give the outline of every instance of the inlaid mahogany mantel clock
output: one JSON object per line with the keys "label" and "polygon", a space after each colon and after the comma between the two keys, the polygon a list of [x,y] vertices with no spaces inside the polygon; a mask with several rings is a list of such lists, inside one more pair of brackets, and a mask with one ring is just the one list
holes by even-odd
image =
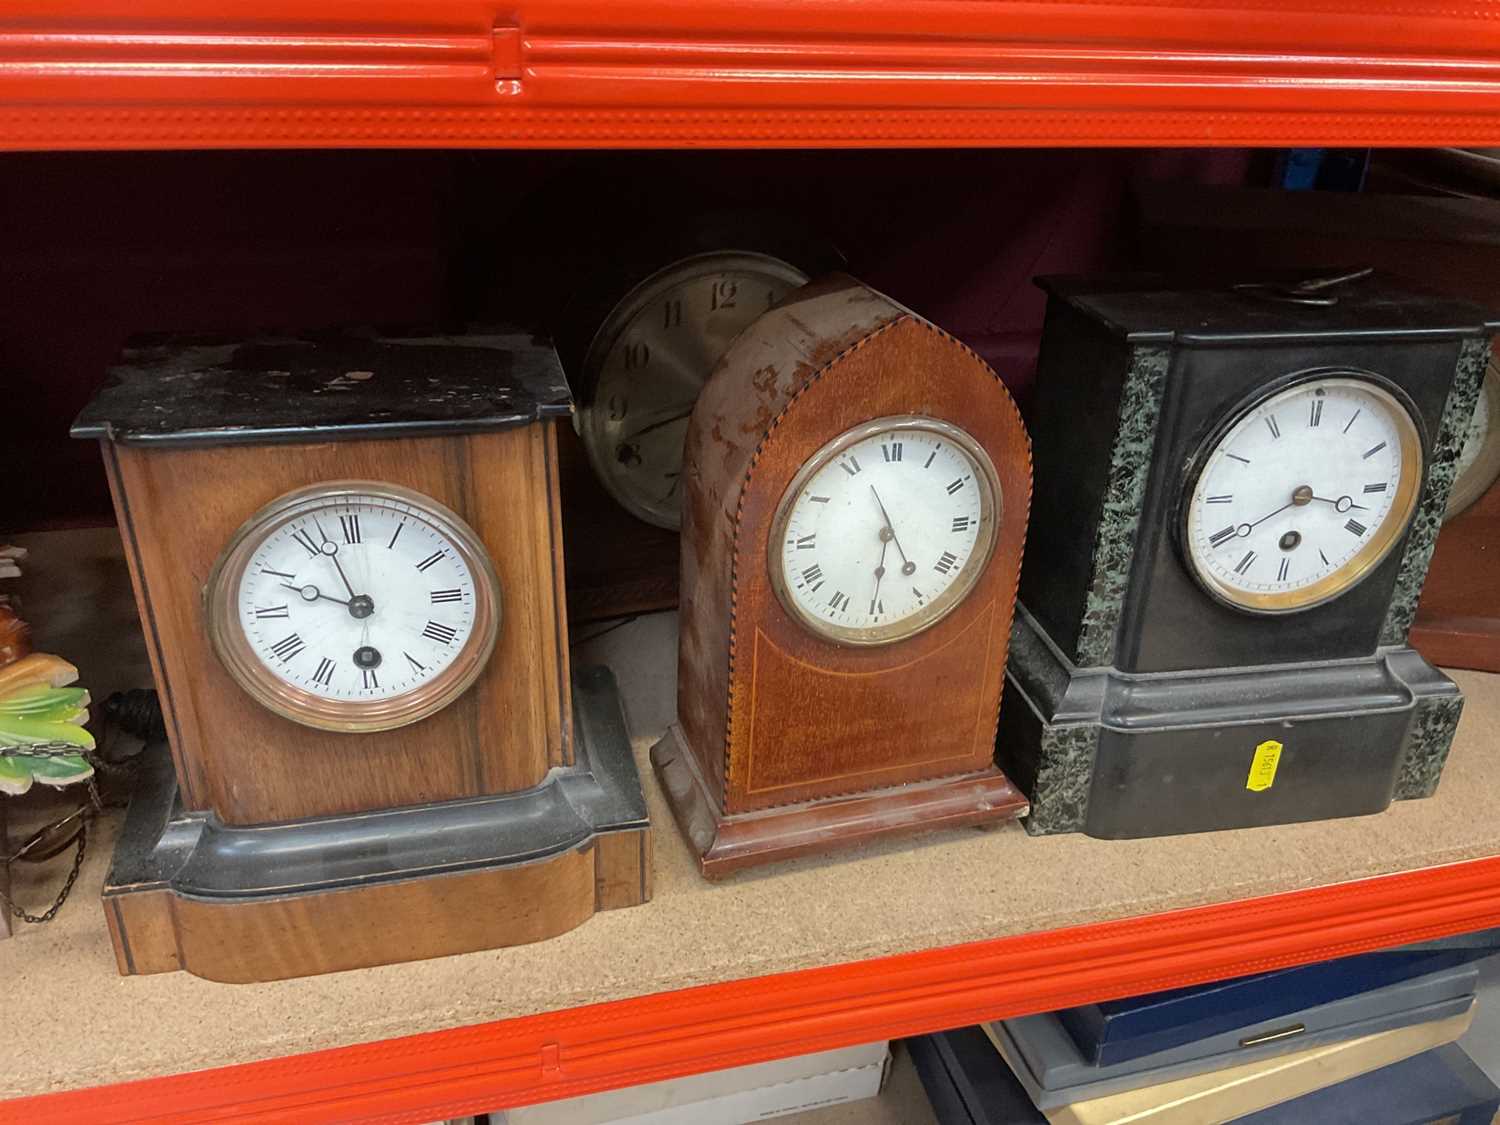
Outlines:
{"label": "inlaid mahogany mantel clock", "polygon": [[708,381],[691,418],[685,454],[678,718],[651,756],[676,816],[708,875],[899,832],[1011,818],[1026,804],[993,760],[993,739],[1030,490],[1030,448],[1016,408],[995,374],[977,356],[929,323],[848,277],[837,275],[794,292],[743,330]]}
{"label": "inlaid mahogany mantel clock", "polygon": [[1458,689],[1406,643],[1481,382],[1493,327],[1474,305],[1416,293],[1362,270],[1340,278],[1311,275],[1263,283],[1172,285],[1160,279],[1052,279],[1033,418],[1040,519],[1027,546],[997,756],[1033,800],[1028,829],[1122,838],[1370,813],[1435,790],[1463,704]]}
{"label": "inlaid mahogany mantel clock", "polygon": [[523,333],[399,340],[351,334],[224,343],[172,339],[133,347],[73,431],[101,442],[166,721],[171,755],[147,764],[104,889],[105,907],[123,973],[178,969],[223,981],[264,980],[489,948],[555,936],[601,909],[644,902],[650,885],[646,811],[609,672],[569,667],[561,583],[554,420],[568,417],[570,398],[552,347]]}

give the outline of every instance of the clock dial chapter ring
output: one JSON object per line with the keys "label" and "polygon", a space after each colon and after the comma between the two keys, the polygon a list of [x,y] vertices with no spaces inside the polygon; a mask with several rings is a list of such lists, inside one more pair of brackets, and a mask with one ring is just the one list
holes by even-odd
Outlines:
{"label": "clock dial chapter ring", "polygon": [[1410,408],[1375,375],[1346,369],[1302,375],[1230,412],[1229,419],[1202,444],[1181,502],[1180,537],[1182,559],[1195,580],[1214,600],[1243,612],[1271,615],[1297,612],[1324,604],[1350,590],[1386,558],[1406,534],[1425,476],[1422,437]]}
{"label": "clock dial chapter ring", "polygon": [[994,550],[1003,500],[997,472],[985,450],[961,427],[927,416],[901,415],[878,418],[838,434],[804,462],[785,489],[772,520],[766,560],[771,585],[782,608],[804,628],[833,644],[876,647],[904,640],[931,628],[958,608],[986,571]]}
{"label": "clock dial chapter ring", "polygon": [[345,480],[324,483],[286,493],[255,513],[235,532],[215,565],[205,589],[205,611],[210,640],[224,668],[245,692],[275,714],[309,727],[342,732],[381,731],[414,723],[449,705],[472,686],[488,664],[500,632],[502,595],[499,578],[480,538],[456,513],[422,493],[384,482]]}
{"label": "clock dial chapter ring", "polygon": [[623,296],[596,331],[582,361],[583,396],[574,420],[595,474],[616,502],[642,521],[674,530],[680,526],[682,444],[697,395],[722,354],[745,325],[808,278],[800,269],[767,254],[727,250],[690,255],[652,274]]}

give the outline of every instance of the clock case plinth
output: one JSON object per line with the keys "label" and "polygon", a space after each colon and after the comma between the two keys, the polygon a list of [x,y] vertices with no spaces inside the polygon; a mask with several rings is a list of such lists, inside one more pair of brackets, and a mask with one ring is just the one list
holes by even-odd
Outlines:
{"label": "clock case plinth", "polygon": [[[1405,643],[1495,328],[1478,308],[1369,278],[1336,288],[1331,306],[1297,305],[1234,291],[1225,283],[1173,287],[1156,278],[1043,280],[1050,298],[1033,415],[1038,510],[1055,516],[1034,523],[1028,542],[998,741],[998,761],[1032,799],[1026,826],[1031,833],[1081,832],[1105,838],[1138,837],[1359,815],[1434,793],[1463,705],[1457,687]],[[1408,530],[1389,555],[1352,589],[1322,606],[1274,617],[1240,612],[1212,599],[1192,578],[1180,541],[1182,501],[1199,450],[1230,413],[1247,402],[1315,373],[1374,373],[1412,404],[1421,434],[1426,477]],[[1280,742],[1280,763],[1269,788],[1247,787],[1258,746]]]}
{"label": "clock case plinth", "polygon": [[[999,378],[977,356],[931,324],[849,277],[835,274],[800,289],[757,319],[739,335],[699,397],[686,442],[677,721],[650,753],[675,817],[709,878],[738,869],[908,832],[1008,820],[1026,810],[1026,800],[993,761],[993,738],[1031,488],[1029,448],[1020,416]],[[983,573],[956,609],[924,631],[888,645],[837,645],[795,620],[774,592],[770,543],[776,507],[806,460],[837,436],[876,418],[918,415],[960,426],[984,448],[998,472],[999,509],[994,548]]]}
{"label": "clock case plinth", "polygon": [[[647,810],[612,672],[598,666],[574,669],[574,761],[532,789],[463,800],[252,827],[227,826],[209,812],[185,809],[166,745],[148,747],[104,886],[103,902],[122,974],[143,974],[179,970],[228,984],[265,981],[522,944],[558,936],[602,910],[639,904],[649,898],[650,842]],[[337,941],[306,941],[316,934],[338,934]]]}
{"label": "clock case plinth", "polygon": [[[570,413],[570,395],[551,344],[524,331],[501,329],[467,336],[395,337],[343,332],[241,341],[172,337],[133,342],[111,380],[75,423],[73,435],[100,441],[170,741],[146,763],[104,891],[104,907],[122,974],[183,970],[221,982],[262,981],[501,947],[556,936],[601,911],[650,899],[650,837],[644,801],[612,677],[603,669],[570,669],[563,595],[555,424]],[[287,491],[340,479],[376,480],[410,489],[452,509],[478,534],[498,573],[504,609],[495,649],[476,682],[435,715],[393,730],[346,734],[299,725],[252,701],[216,659],[206,633],[204,584],[226,542],[248,516]]]}

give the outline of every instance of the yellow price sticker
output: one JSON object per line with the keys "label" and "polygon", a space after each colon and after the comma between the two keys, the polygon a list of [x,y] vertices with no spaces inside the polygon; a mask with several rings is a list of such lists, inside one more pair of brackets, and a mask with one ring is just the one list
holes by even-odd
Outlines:
{"label": "yellow price sticker", "polygon": [[1283,746],[1280,741],[1268,740],[1259,744],[1255,750],[1246,784],[1247,789],[1254,792],[1261,792],[1269,789],[1273,785]]}

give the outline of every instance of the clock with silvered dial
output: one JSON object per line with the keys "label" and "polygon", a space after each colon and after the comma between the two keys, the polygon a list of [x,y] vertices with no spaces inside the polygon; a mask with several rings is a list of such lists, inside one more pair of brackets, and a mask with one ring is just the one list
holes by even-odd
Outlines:
{"label": "clock with silvered dial", "polygon": [[748,323],[808,279],[797,267],[771,255],[726,250],[693,255],[667,265],[627,292],[601,324],[583,360],[581,383],[587,389],[576,416],[577,426],[595,473],[612,497],[638,519],[673,530],[680,526],[682,450],[688,419],[701,388],[723,352]]}
{"label": "clock with silvered dial", "polygon": [[998,490],[991,461],[971,436],[952,424],[914,416],[881,418],[852,429],[815,453],[792,483],[780,507],[773,537],[773,580],[782,603],[811,631],[842,644],[882,644],[908,637],[933,625],[962,601],[985,566],[993,544]]}
{"label": "clock with silvered dial", "polygon": [[373,482],[346,481],[315,486],[287,494],[252,516],[232,539],[208,583],[210,634],[222,662],[242,687],[266,707],[304,725],[339,730],[381,730],[415,722],[451,702],[475,680],[494,647],[500,620],[500,590],[494,570],[474,532],[448,508],[411,490]]}
{"label": "clock with silvered dial", "polygon": [[1184,539],[1187,557],[1197,578],[1213,596],[1237,608],[1262,613],[1292,612],[1323,603],[1350,589],[1388,554],[1405,530],[1414,509],[1423,474],[1421,443],[1413,416],[1389,389],[1351,373],[1312,378],[1271,394],[1240,413],[1208,449],[1187,503]]}

